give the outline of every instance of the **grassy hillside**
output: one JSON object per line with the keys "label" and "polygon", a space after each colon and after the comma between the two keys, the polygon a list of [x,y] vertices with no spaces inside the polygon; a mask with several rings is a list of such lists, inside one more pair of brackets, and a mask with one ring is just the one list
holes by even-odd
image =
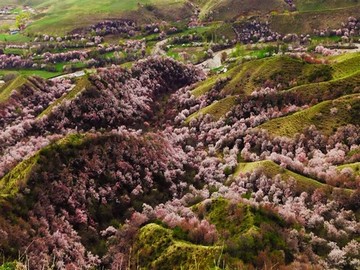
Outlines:
{"label": "grassy hillside", "polygon": [[303,61],[286,56],[274,56],[272,57],[249,61],[238,65],[231,69],[227,72],[216,77],[212,77],[205,81],[198,84],[198,86],[191,92],[196,96],[202,95],[211,90],[211,89],[220,78],[230,78],[220,89],[223,95],[229,95],[242,94],[249,95],[255,90],[266,85],[274,87],[280,84],[282,89],[286,89],[291,88],[290,84],[301,85],[307,84],[313,82],[325,81],[331,79],[332,75],[331,68],[325,65],[315,64],[309,64]]}
{"label": "grassy hillside", "polygon": [[333,75],[334,79],[345,77],[360,71],[360,54],[356,53],[357,54],[346,54],[335,57],[332,61],[335,62],[330,66],[334,69]]}
{"label": "grassy hillside", "polygon": [[39,158],[39,154],[37,154],[32,157],[20,163],[6,175],[1,179],[0,180],[0,201],[5,198],[9,196],[12,196],[16,194],[21,186],[25,186],[28,179],[31,173],[33,168],[36,164]]}
{"label": "grassy hillside", "polygon": [[20,87],[26,83],[28,82],[25,76],[19,76],[14,79],[10,81],[4,85],[0,88],[0,102],[3,102],[7,100],[10,96],[12,91]]}
{"label": "grassy hillside", "polygon": [[288,257],[288,247],[284,238],[279,232],[282,228],[287,226],[286,222],[276,214],[260,208],[256,208],[242,203],[234,203],[222,198],[218,198],[205,205],[196,205],[193,210],[200,212],[204,217],[217,227],[216,228],[220,234],[220,239],[225,244],[223,257],[224,263],[222,269],[249,269],[242,264],[239,258],[246,263],[255,261],[260,251],[267,249],[275,256],[279,256],[286,260]]}
{"label": "grassy hillside", "polygon": [[273,85],[280,83],[284,83],[284,87],[286,88],[288,83],[294,80],[297,80],[299,85],[310,80],[306,76],[311,75],[312,69],[316,69],[315,65],[306,64],[305,62],[285,56],[275,57],[261,59],[244,63],[236,75],[235,73],[230,82],[226,85],[222,91],[225,94],[238,94],[242,93],[248,95],[252,93],[257,88],[263,86],[266,82],[273,81]]}
{"label": "grassy hillside", "polygon": [[314,125],[325,134],[329,135],[335,131],[339,127],[350,123],[358,125],[360,124],[360,117],[359,113],[360,103],[360,97],[358,93],[354,95],[346,96],[333,101],[324,101],[310,108],[285,117],[271,120],[259,127],[269,130],[274,135],[293,137],[297,133],[301,133],[303,130],[311,125]]}
{"label": "grassy hillside", "polygon": [[196,118],[201,115],[211,114],[214,120],[218,120],[226,114],[236,103],[236,97],[234,96],[230,96],[226,98],[225,98],[214,103],[208,106],[189,116],[186,120],[187,123],[191,121],[194,118]]}
{"label": "grassy hillside", "polygon": [[0,180],[0,200],[10,196],[14,196],[18,192],[20,188],[26,186],[27,181],[31,175],[43,153],[48,151],[54,147],[73,147],[82,143],[85,139],[87,135],[77,134],[72,134],[74,135],[69,135],[62,139],[58,141],[53,145],[51,145],[42,149],[31,157],[21,162],[2,178]]}
{"label": "grassy hillside", "polygon": [[[70,0],[60,1],[49,0],[45,1],[36,1],[34,7],[43,12],[36,17],[34,22],[29,26],[27,31],[32,32],[45,32],[49,33],[62,34],[72,30],[90,25],[102,20],[107,19],[123,17],[128,17],[130,12],[137,10],[141,13],[142,12],[148,13],[153,10],[147,7],[154,5],[165,12],[169,10],[175,11],[174,16],[175,18],[177,8],[181,12],[181,7],[185,1],[181,0],[143,0],[137,1],[133,0],[127,1],[123,1],[107,0],[103,1],[81,0]],[[139,14],[134,19],[141,20],[151,15],[142,16]]]}
{"label": "grassy hillside", "polygon": [[[278,14],[272,14],[270,20],[270,24],[272,29],[278,32],[283,33],[295,33],[300,34],[309,33],[309,34],[313,33],[313,29],[325,29],[329,28],[331,29],[340,27],[342,22],[346,21],[349,16],[353,16],[357,17],[360,7],[358,6],[343,7],[339,6],[335,6],[333,9],[317,10],[308,11],[304,12],[298,12]],[[326,7],[328,1],[317,1],[317,3],[322,3]]]}
{"label": "grassy hillside", "polygon": [[355,0],[328,0],[324,1],[314,0],[294,0],[295,4],[298,10],[302,12],[305,11],[318,11],[325,10],[342,8],[347,7],[359,6],[359,2]]}
{"label": "grassy hillside", "polygon": [[141,228],[139,235],[138,235],[133,248],[133,257],[138,259],[137,260],[138,267],[142,269],[170,269],[165,267],[172,265],[173,269],[213,269],[216,267],[216,263],[221,255],[221,247],[213,246],[205,246],[192,244],[175,238],[172,230],[168,229],[156,224],[151,223]]}
{"label": "grassy hillside", "polygon": [[339,166],[338,167],[339,170],[341,170],[345,168],[351,168],[353,170],[354,174],[360,176],[360,162],[355,163],[347,164],[346,164]]}
{"label": "grassy hillside", "polygon": [[72,100],[88,86],[91,84],[87,78],[88,77],[83,77],[79,79],[78,80],[74,88],[65,95],[58,99],[42,112],[38,117],[40,118],[44,116],[49,114],[56,106],[60,105],[63,101],[68,100]]}
{"label": "grassy hillside", "polygon": [[10,73],[11,74],[15,74],[25,76],[37,76],[41,77],[45,79],[52,78],[61,75],[61,73],[59,72],[52,72],[44,70],[35,70],[24,69],[20,70],[0,70],[0,76],[3,76]]}
{"label": "grassy hillside", "polygon": [[223,20],[236,19],[240,16],[247,15],[255,15],[266,14],[272,11],[276,11],[281,12],[287,9],[287,5],[281,0],[270,0],[266,1],[258,0],[244,0],[240,1],[236,0],[212,0],[208,1],[202,0],[198,0],[194,1],[201,7],[200,17],[204,19],[211,17],[216,20]]}
{"label": "grassy hillside", "polygon": [[293,178],[296,182],[297,186],[299,190],[312,191],[318,188],[325,186],[325,185],[315,180],[296,173],[286,169],[281,168],[279,165],[269,160],[256,162],[246,163],[240,163],[237,168],[234,174],[236,176],[241,173],[245,174],[253,171],[256,169],[261,169],[265,175],[272,178],[279,174],[285,182]]}

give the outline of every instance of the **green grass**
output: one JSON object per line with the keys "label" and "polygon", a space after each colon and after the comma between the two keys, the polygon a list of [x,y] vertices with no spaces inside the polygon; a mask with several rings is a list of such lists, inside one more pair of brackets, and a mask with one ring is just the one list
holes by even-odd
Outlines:
{"label": "green grass", "polygon": [[194,90],[190,91],[192,92],[190,93],[196,97],[199,97],[205,94],[211,90],[215,85],[218,80],[222,78],[226,78],[227,77],[233,73],[232,70],[224,74],[216,75],[213,76],[201,82],[197,83]]}
{"label": "green grass", "polygon": [[140,231],[134,243],[131,261],[141,269],[214,269],[216,260],[220,257],[222,248],[218,246],[207,246],[197,245],[184,241],[178,240],[175,238],[171,229],[167,229],[157,224],[151,223],[140,229]]}
{"label": "green grass", "polygon": [[244,174],[249,173],[257,169],[262,169],[264,174],[268,177],[273,178],[279,174],[284,181],[289,181],[290,179],[294,179],[298,188],[303,191],[312,191],[319,188],[326,186],[326,185],[315,180],[304,176],[294,172],[287,169],[282,168],[274,162],[269,160],[254,162],[246,163],[240,163],[235,171],[234,176],[236,176],[242,173]]}
{"label": "green grass", "polygon": [[[323,134],[328,135],[332,134],[337,128],[349,124],[360,124],[360,115],[358,110],[360,107],[360,94],[355,94],[353,95],[345,96],[335,100],[324,101],[308,109],[297,112],[291,115],[271,120],[259,126],[259,128],[267,129],[272,135],[292,137],[297,133],[303,132],[305,128],[309,127],[311,125],[315,125],[317,129],[321,131]],[[332,114],[331,111],[332,108],[336,108],[337,112]]]}
{"label": "green grass", "polygon": [[[260,208],[256,208],[243,203],[232,203],[224,198],[219,198],[208,202],[206,206],[197,205],[194,210],[204,212],[203,214],[216,228],[220,234],[222,239],[225,243],[224,253],[227,259],[229,255],[234,259],[242,260],[246,263],[253,263],[261,251],[268,250],[275,253],[281,250],[287,254],[288,248],[283,237],[280,232],[286,225],[285,221],[278,215],[270,211]],[[230,267],[226,269],[238,269]],[[238,268],[241,269],[248,269],[246,268]]]}
{"label": "green grass", "polygon": [[345,165],[338,166],[338,170],[341,170],[345,168],[351,168],[353,170],[354,174],[360,176],[360,162],[356,162],[358,163],[344,164]]}
{"label": "green grass", "polygon": [[229,112],[236,103],[236,97],[234,96],[230,96],[218,101],[217,101],[193,114],[188,117],[185,122],[188,123],[193,119],[199,117],[200,115],[204,115],[209,114],[213,117],[214,120],[218,120],[222,117],[228,112]]}
{"label": "green grass", "polygon": [[315,11],[330,10],[348,7],[358,6],[360,4],[356,1],[352,0],[329,0],[325,1],[313,0],[295,0],[295,5],[296,3],[297,8],[300,12],[309,11]]}
{"label": "green grass", "polygon": [[27,81],[26,77],[24,76],[18,76],[13,80],[7,83],[0,88],[0,103],[6,101],[10,96],[13,90],[14,90],[25,84]]}
{"label": "green grass", "polygon": [[15,262],[9,262],[7,263],[6,263],[2,265],[0,265],[0,270],[16,270],[17,268],[17,263]]}
{"label": "green grass", "polygon": [[[305,11],[301,12],[283,13],[273,13],[269,21],[270,21],[270,25],[273,30],[283,34],[289,33],[306,34],[304,33],[312,34],[314,29],[336,29],[340,27],[340,22],[345,22],[349,16],[353,16],[357,17],[359,10],[359,6],[340,5],[336,6],[337,5],[328,6],[328,3],[334,3],[334,0],[328,0],[326,1],[317,1],[317,3],[321,3],[326,8],[319,7],[318,10]],[[310,0],[309,2],[315,2]]]}
{"label": "green grass", "polygon": [[63,101],[68,100],[72,100],[88,86],[90,85],[90,83],[86,76],[77,80],[75,87],[65,95],[58,99],[43,111],[38,117],[39,118],[49,114],[56,106],[60,105]]}
{"label": "green grass", "polygon": [[[221,93],[225,95],[232,95],[236,94],[245,95],[249,95],[256,89],[263,86],[265,82],[270,82],[274,85],[281,83],[283,89],[288,90],[301,97],[308,98],[308,103],[313,99],[321,99],[332,93],[340,92],[344,95],[356,92],[357,86],[360,82],[360,54],[354,54],[350,53],[328,59],[332,62],[328,65],[322,64],[310,64],[303,61],[285,56],[276,56],[254,60],[239,64],[232,68],[224,74],[214,76],[198,84],[192,93],[196,98],[203,95],[212,89],[218,79],[227,77],[232,78],[222,86]],[[235,53],[245,54],[245,50],[239,48]],[[252,51],[252,53],[262,53],[261,49]],[[291,88],[289,82],[293,82],[296,86]]]}
{"label": "green grass", "polygon": [[31,174],[33,168],[37,163],[39,159],[39,153],[26,160],[21,162],[6,175],[0,180],[0,199],[3,199],[7,197],[15,195],[18,191],[20,187],[25,185],[28,179]]}
{"label": "green grass", "polygon": [[36,153],[31,157],[21,162],[2,178],[0,180],[0,200],[9,197],[16,195],[20,188],[25,186],[28,180],[36,166],[38,162],[46,152],[50,151],[54,147],[72,147],[80,145],[84,142],[86,138],[86,134],[70,134],[62,139],[42,149]]}
{"label": "green grass", "polygon": [[0,42],[8,42],[23,43],[27,42],[31,40],[30,38],[20,33],[18,34],[13,35],[7,34],[1,34],[0,32]]}
{"label": "green grass", "polygon": [[22,49],[10,48],[6,48],[4,51],[5,54],[9,54],[20,55],[20,56],[24,55],[24,54],[26,51]]}
{"label": "green grass", "polygon": [[62,34],[70,31],[74,29],[90,25],[97,21],[100,21],[105,19],[119,17],[129,11],[135,11],[138,7],[138,3],[142,5],[149,4],[154,4],[162,6],[180,5],[185,1],[181,0],[177,1],[173,0],[130,0],[126,1],[106,0],[102,1],[84,0],[66,0],[62,1],[50,0],[46,0],[38,3],[35,7],[40,10],[45,10],[47,11],[36,19],[26,30],[33,33],[40,32],[44,32]]}
{"label": "green grass", "polygon": [[325,65],[308,64],[303,61],[285,56],[274,56],[272,57],[249,61],[237,67],[235,67],[231,77],[232,79],[223,88],[222,93],[227,94],[242,94],[249,95],[256,89],[263,86],[267,82],[271,81],[275,85],[279,83],[282,84],[285,89],[289,88],[289,82],[296,81],[298,85],[306,84],[313,80],[324,80],[329,79],[330,73]]}
{"label": "green grass", "polygon": [[60,75],[64,73],[60,72],[52,72],[44,70],[36,70],[22,69],[20,70],[0,70],[0,74],[1,76],[5,75],[9,73],[13,73],[18,74],[24,76],[38,76],[43,78],[46,79],[52,78]]}
{"label": "green grass", "polygon": [[247,16],[263,14],[267,14],[275,10],[281,12],[287,9],[286,5],[283,1],[279,0],[269,0],[265,1],[261,0],[246,0],[242,1],[220,0],[195,0],[200,6],[201,9],[200,18],[204,19],[208,17],[209,13],[213,12],[212,17],[216,20],[226,20],[235,19],[242,16]]}
{"label": "green grass", "polygon": [[334,79],[345,77],[358,72],[360,71],[360,53],[353,54],[349,53],[347,54],[341,55],[340,57],[333,59],[334,63],[332,64],[331,65],[334,70],[333,77],[334,75]]}
{"label": "green grass", "polygon": [[72,62],[62,62],[60,63],[56,63],[55,65],[56,73],[58,73],[60,74],[64,72],[64,67],[68,65],[69,65],[76,69],[81,69],[86,67],[86,65],[82,62],[70,63]]}

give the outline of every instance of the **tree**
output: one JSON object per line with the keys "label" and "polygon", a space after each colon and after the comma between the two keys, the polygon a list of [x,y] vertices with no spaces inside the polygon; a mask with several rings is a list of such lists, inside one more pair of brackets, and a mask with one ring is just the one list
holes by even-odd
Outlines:
{"label": "tree", "polygon": [[25,27],[25,26],[28,20],[30,19],[31,15],[29,12],[21,12],[20,14],[16,16],[16,26],[20,29],[26,28]]}

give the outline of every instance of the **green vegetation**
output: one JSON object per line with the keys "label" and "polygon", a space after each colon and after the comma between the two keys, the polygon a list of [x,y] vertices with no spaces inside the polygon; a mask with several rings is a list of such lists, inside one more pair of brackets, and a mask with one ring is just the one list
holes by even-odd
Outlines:
{"label": "green vegetation", "polygon": [[19,33],[20,34],[9,35],[11,34],[1,34],[0,32],[0,43],[3,42],[9,42],[22,43],[27,42],[31,40],[30,38],[24,35]]}
{"label": "green vegetation", "polygon": [[348,7],[358,6],[360,4],[356,1],[352,0],[329,0],[325,1],[309,0],[295,0],[295,5],[296,3],[297,8],[300,12],[307,11],[317,11],[330,10]]}
{"label": "green vegetation", "polygon": [[15,195],[18,191],[20,187],[24,187],[34,167],[37,163],[39,159],[39,152],[30,158],[20,163],[1,179],[0,180],[0,200],[1,200],[7,197]]}
{"label": "green vegetation", "polygon": [[360,162],[356,162],[358,163],[345,164],[340,166],[338,166],[338,170],[341,170],[345,168],[351,168],[353,171],[355,175],[359,175],[360,177]]}
{"label": "green vegetation", "polygon": [[26,83],[28,82],[25,76],[19,76],[17,77],[11,81],[10,81],[4,85],[0,88],[0,103],[6,101],[10,96],[13,90],[14,90],[20,87]]}
{"label": "green vegetation", "polygon": [[21,187],[25,187],[28,180],[35,167],[41,159],[45,158],[47,153],[51,152],[52,148],[58,148],[73,147],[81,145],[86,139],[86,134],[70,134],[62,139],[42,149],[31,157],[21,162],[0,180],[0,201],[5,198],[10,197],[16,195]]}
{"label": "green vegetation", "polygon": [[165,228],[157,224],[152,223],[141,228],[134,245],[132,255],[135,264],[141,269],[169,269],[169,265],[174,269],[213,269],[216,265],[215,263],[221,255],[222,247],[212,246],[205,246],[192,244],[188,242],[177,240],[174,238],[173,231]]}
{"label": "green vegetation", "polygon": [[262,86],[266,81],[271,79],[279,81],[289,82],[300,76],[301,72],[305,65],[302,61],[288,57],[281,56],[283,57],[275,57],[267,58],[245,62],[231,80],[224,88],[221,92],[228,94],[240,93],[248,95],[252,93],[256,88]]}
{"label": "green vegetation", "polygon": [[6,48],[4,51],[4,53],[9,54],[20,55],[24,55],[26,51],[22,49],[10,48]]}
{"label": "green vegetation", "polygon": [[[313,33],[313,29],[335,29],[339,27],[339,22],[345,22],[349,16],[353,16],[357,17],[359,6],[349,5],[337,5],[335,4],[328,6],[329,2],[335,3],[336,0],[329,0],[327,1],[316,1],[319,6],[318,10],[313,10],[301,12],[281,13],[273,13],[270,19],[270,24],[272,29],[280,33],[295,33],[300,34],[309,33],[309,34]],[[296,2],[304,1],[302,2],[306,4],[306,0],[300,0]],[[344,3],[347,0],[339,0]],[[309,2],[314,4],[315,1],[310,1]],[[352,0],[347,1],[349,2]]]}
{"label": "green vegetation", "polygon": [[312,125],[315,125],[317,129],[328,135],[334,132],[339,127],[349,124],[359,124],[360,114],[359,116],[360,97],[358,93],[353,95],[345,96],[333,101],[324,101],[308,109],[297,112],[291,115],[271,120],[258,127],[266,129],[273,135],[293,137],[297,133],[301,133],[306,128]]}
{"label": "green vegetation", "polygon": [[213,103],[210,105],[191,115],[186,119],[186,123],[189,123],[193,118],[197,118],[199,115],[203,115],[210,114],[213,118],[214,120],[218,120],[222,117],[229,111],[230,111],[232,107],[236,104],[236,98],[235,96],[231,96],[229,97],[228,97]]}
{"label": "green vegetation", "polygon": [[274,162],[269,160],[254,162],[246,163],[240,163],[235,171],[234,176],[236,176],[242,173],[244,174],[249,173],[259,168],[267,177],[273,178],[277,175],[281,176],[282,180],[287,181],[292,179],[296,181],[296,184],[299,190],[304,191],[312,191],[318,188],[324,187],[326,185],[313,179],[304,176],[294,172],[287,169],[282,168]]}
{"label": "green vegetation", "polygon": [[360,53],[355,53],[357,54],[347,54],[341,55],[333,60],[335,62],[331,65],[334,70],[333,77],[336,79],[344,77],[351,75],[360,71]]}
{"label": "green vegetation", "polygon": [[140,8],[146,10],[146,5],[156,4],[158,8],[177,5],[181,5],[185,2],[182,0],[177,1],[171,0],[139,0],[121,1],[107,0],[99,2],[100,1],[84,0],[83,1],[71,0],[57,1],[53,0],[35,2],[35,8],[41,10],[46,10],[46,13],[36,17],[34,22],[26,30],[33,33],[40,32],[62,34],[77,28],[87,26],[110,17],[118,17],[130,11],[134,11]]}
{"label": "green vegetation", "polygon": [[195,88],[195,89],[190,93],[196,97],[200,97],[200,96],[205,94],[211,90],[219,79],[223,79],[227,77],[229,73],[228,71],[228,73],[217,75],[215,75],[211,77],[204,81],[198,83]]}
{"label": "green vegetation", "polygon": [[17,263],[15,262],[8,262],[10,263],[6,263],[0,266],[0,270],[15,270],[17,269],[16,265],[17,267]]}
{"label": "green vegetation", "polygon": [[3,76],[10,73],[17,74],[27,77],[30,76],[38,76],[43,78],[46,79],[52,78],[58,76],[62,74],[62,72],[51,72],[44,70],[34,70],[26,69],[22,69],[20,70],[0,70],[0,76]]}
{"label": "green vegetation", "polygon": [[204,0],[195,0],[200,6],[201,10],[200,17],[203,19],[209,18],[211,16],[216,20],[225,20],[241,18],[241,16],[247,16],[270,13],[272,11],[277,11],[282,12],[287,9],[287,5],[283,1],[279,0],[270,0],[266,1],[258,0],[233,1],[229,0],[212,0],[208,1]]}
{"label": "green vegetation", "polygon": [[[221,76],[232,78],[222,87],[222,93],[226,95],[233,94],[242,94],[249,95],[256,89],[263,86],[267,83],[273,85],[281,84],[283,89],[287,89],[290,88],[290,83],[298,85],[306,84],[312,82],[324,81],[332,79],[332,71],[330,67],[326,65],[312,64],[305,63],[304,61],[285,56],[275,56],[271,57],[249,61],[236,66]],[[198,88],[193,91],[194,96],[198,96],[209,91],[216,81],[215,77],[200,84]]]}
{"label": "green vegetation", "polygon": [[286,225],[284,221],[275,213],[241,203],[236,204],[222,198],[211,201],[211,204],[206,206],[206,210],[200,205],[195,209],[206,217],[211,223],[215,225],[226,244],[224,251],[224,258],[233,263],[237,260],[234,258],[240,258],[246,263],[254,263],[260,252],[266,249],[274,255],[277,254],[277,260],[284,261],[290,259],[290,254],[284,238],[280,233],[280,229]]}
{"label": "green vegetation", "polygon": [[40,118],[44,116],[49,114],[56,106],[60,105],[63,101],[68,100],[72,100],[88,86],[90,85],[90,83],[86,76],[84,76],[77,80],[75,87],[65,95],[58,99],[42,112],[38,117]]}

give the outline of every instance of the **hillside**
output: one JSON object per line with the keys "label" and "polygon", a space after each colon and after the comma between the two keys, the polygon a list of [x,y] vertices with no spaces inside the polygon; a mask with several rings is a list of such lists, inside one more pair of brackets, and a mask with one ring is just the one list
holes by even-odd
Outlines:
{"label": "hillside", "polygon": [[360,31],[359,2],[351,0],[271,0],[267,1],[233,0],[146,0],[142,1],[46,0],[6,0],[0,2],[0,270],[86,269],[153,269],[266,270],[273,269],[360,270]]}
{"label": "hillside", "polygon": [[177,20],[182,18],[182,16],[190,16],[192,11],[190,6],[186,5],[186,2],[182,0],[163,0],[119,1],[109,0],[98,2],[90,0],[78,1],[74,0],[56,1],[52,0],[42,1],[31,0],[29,1],[9,1],[0,4],[29,5],[35,9],[37,13],[32,19],[33,21],[27,29],[27,32],[33,33],[64,34],[83,27],[89,26],[101,21],[118,17],[122,17],[128,19],[132,19],[144,23],[154,22],[159,19],[170,20]]}

